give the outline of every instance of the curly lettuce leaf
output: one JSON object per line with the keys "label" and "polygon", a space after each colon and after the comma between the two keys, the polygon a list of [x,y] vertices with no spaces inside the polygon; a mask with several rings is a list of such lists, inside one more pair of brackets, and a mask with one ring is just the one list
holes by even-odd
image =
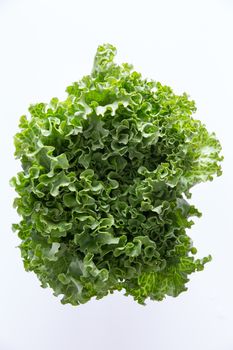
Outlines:
{"label": "curly lettuce leaf", "polygon": [[87,302],[93,297],[99,299],[116,290],[124,289],[126,295],[132,295],[139,303],[144,304],[146,299],[161,300],[167,295],[176,297],[185,290],[191,273],[202,270],[209,257],[197,260],[194,256],[197,251],[186,231],[193,225],[192,217],[202,215],[195,207],[188,203],[191,188],[198,183],[212,180],[215,175],[221,176],[221,146],[214,133],[209,133],[204,125],[193,117],[196,110],[195,104],[186,93],[176,96],[171,88],[155,81],[145,79],[128,64],[117,65],[114,61],[116,50],[112,45],[106,44],[98,47],[91,74],[67,87],[68,96],[64,102],[54,98],[48,103],[37,103],[29,107],[29,116],[22,116],[19,125],[20,130],[15,136],[15,157],[21,160],[22,170],[10,181],[19,195],[13,203],[22,219],[14,228],[21,240],[20,247],[25,269],[36,273],[43,287],[51,287],[56,295],[62,295],[62,302],[77,305]]}

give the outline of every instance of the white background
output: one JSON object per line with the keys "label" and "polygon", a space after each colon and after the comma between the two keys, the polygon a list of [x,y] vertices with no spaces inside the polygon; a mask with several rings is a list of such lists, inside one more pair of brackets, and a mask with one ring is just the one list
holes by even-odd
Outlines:
{"label": "white background", "polygon": [[[0,162],[1,166],[0,197],[1,228],[0,248],[0,350],[93,350],[118,349],[150,350],[188,350],[233,350],[233,260],[232,203],[233,97],[233,1],[179,0],[148,1],[74,0],[0,0]],[[11,205],[15,194],[7,182],[19,169],[19,164],[14,159],[13,136],[16,132],[19,117],[26,112],[29,103],[49,100],[53,96],[65,98],[64,87],[90,72],[96,48],[106,41],[118,47],[118,62],[127,61],[145,76],[169,85],[178,93],[185,91],[196,101],[198,109],[197,117],[202,120],[210,131],[215,131],[222,144],[225,158],[223,166],[224,175],[213,182],[199,185],[193,192],[192,202],[204,213],[189,233],[199,251],[199,256],[212,254],[213,260],[204,271],[192,275],[188,291],[177,298],[168,298],[161,303],[148,301],[147,306],[140,306],[129,297],[116,293],[99,301],[94,300],[79,307],[64,306],[52,295],[52,291],[40,288],[37,278],[32,274],[24,271],[19,251],[16,247],[19,241],[11,229],[11,224],[19,219]]]}

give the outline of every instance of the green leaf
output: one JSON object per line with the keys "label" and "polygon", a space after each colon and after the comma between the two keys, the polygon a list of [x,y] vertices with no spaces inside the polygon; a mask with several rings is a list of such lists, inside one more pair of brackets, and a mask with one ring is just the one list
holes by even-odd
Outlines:
{"label": "green leaf", "polygon": [[221,146],[214,133],[209,133],[203,123],[195,118],[196,105],[187,94],[176,95],[171,88],[158,82],[145,79],[127,63],[120,64],[115,63],[116,48],[108,43],[98,47],[91,73],[66,88],[67,98],[63,101],[53,97],[49,102],[30,105],[28,115],[20,117],[19,132],[14,136],[15,156],[21,161],[22,169],[10,182],[18,194],[13,204],[22,220],[12,226],[20,240],[20,248],[25,270],[35,272],[44,287],[52,287],[55,296],[62,295],[62,303],[77,305],[88,302],[92,298],[100,299],[116,290],[124,289],[126,295],[132,295],[137,302],[145,304],[146,299],[161,300],[168,296],[176,296],[185,291],[191,274],[202,270],[211,257],[195,258],[197,251],[187,231],[194,223],[192,218],[202,215],[189,201],[192,187],[201,182],[212,181],[215,176],[221,176]]}

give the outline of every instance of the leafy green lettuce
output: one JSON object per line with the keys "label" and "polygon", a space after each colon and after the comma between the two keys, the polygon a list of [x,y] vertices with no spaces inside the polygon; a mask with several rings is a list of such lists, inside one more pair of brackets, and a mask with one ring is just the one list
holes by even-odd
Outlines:
{"label": "leafy green lettuce", "polygon": [[128,64],[117,65],[114,61],[116,50],[112,45],[107,44],[98,47],[92,72],[67,88],[68,97],[64,102],[54,98],[48,103],[39,103],[29,106],[30,117],[22,116],[19,124],[20,132],[15,135],[15,156],[22,162],[22,170],[10,181],[19,195],[13,203],[23,220],[13,225],[21,241],[20,247],[25,269],[36,273],[43,287],[51,287],[56,295],[62,295],[62,302],[76,305],[87,302],[92,297],[99,299],[116,290],[124,289],[126,295],[132,295],[139,303],[144,304],[146,298],[161,300],[167,295],[176,296],[186,290],[189,274],[203,269],[205,263],[210,260],[210,256],[200,259],[195,259],[196,250],[186,232],[193,224],[192,217],[202,215],[195,207],[189,204],[190,188],[203,181],[212,180],[214,175],[221,176],[221,146],[214,133],[208,133],[205,126],[192,116],[196,110],[195,103],[185,94],[176,96],[171,88],[160,83],[145,79]]}

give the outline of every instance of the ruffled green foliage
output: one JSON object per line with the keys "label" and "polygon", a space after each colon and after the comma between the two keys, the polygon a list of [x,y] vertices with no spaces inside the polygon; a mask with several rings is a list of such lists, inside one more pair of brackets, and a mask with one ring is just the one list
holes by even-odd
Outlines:
{"label": "ruffled green foliage", "polygon": [[20,122],[20,131],[15,137],[16,157],[21,160],[23,170],[11,181],[18,194],[14,204],[22,218],[21,223],[13,225],[21,241],[20,247],[25,269],[36,273],[43,287],[50,286],[56,295],[63,295],[62,302],[76,305],[86,302],[94,296],[99,299],[116,290],[124,289],[127,295],[132,295],[139,303],[144,304],[146,298],[161,300],[167,295],[176,296],[187,289],[188,274],[201,269],[210,258],[194,259],[196,251],[186,231],[193,223],[190,217],[202,215],[196,208],[188,203],[191,187],[203,181],[212,180],[214,175],[220,176],[221,147],[214,134],[209,134],[203,124],[191,116],[197,108],[186,94],[179,96],[174,94],[171,88],[156,82],[143,79],[129,64],[118,65],[113,61],[117,50],[109,44],[98,47],[92,73],[67,88],[68,98],[62,102],[54,97],[49,104],[41,103],[29,106],[30,117],[22,116]]}

